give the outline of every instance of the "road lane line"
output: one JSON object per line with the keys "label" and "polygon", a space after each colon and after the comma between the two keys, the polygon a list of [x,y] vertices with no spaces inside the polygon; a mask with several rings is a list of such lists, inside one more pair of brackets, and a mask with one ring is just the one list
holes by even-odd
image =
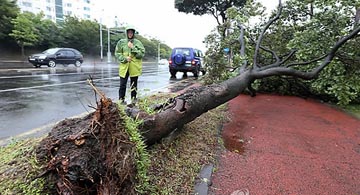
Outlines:
{"label": "road lane line", "polygon": [[[22,90],[33,89],[43,88],[56,86],[60,86],[74,84],[84,83],[88,81],[86,80],[84,81],[68,82],[66,83],[54,84],[38,86],[28,87],[24,87],[8,89],[0,90],[0,94],[2,92],[6,92]],[[92,80],[94,81],[107,80],[111,80],[115,78],[118,78],[116,77],[112,77],[110,78],[94,79]]]}

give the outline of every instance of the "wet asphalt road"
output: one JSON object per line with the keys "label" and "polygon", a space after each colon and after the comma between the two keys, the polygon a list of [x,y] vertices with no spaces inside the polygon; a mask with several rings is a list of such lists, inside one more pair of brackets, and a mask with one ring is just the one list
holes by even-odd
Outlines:
{"label": "wet asphalt road", "polygon": [[[118,68],[117,64],[107,64],[87,65],[85,64],[81,67],[77,68],[73,66],[64,67],[60,65],[55,68],[50,68],[46,67],[36,68],[14,69],[10,70],[0,69],[0,143],[13,138],[24,137],[43,134],[51,129],[57,122],[67,118],[85,115],[94,110],[89,105],[96,107],[96,102],[94,93],[87,81],[90,75],[97,87],[113,100],[117,100],[119,83]],[[166,65],[160,65],[153,63],[144,63],[143,68],[143,75],[139,77],[138,85],[139,97],[144,96],[157,91],[166,91],[168,86],[173,84],[181,80],[181,74],[177,75],[179,79],[169,80],[170,76]],[[131,93],[126,92],[127,100]]]}

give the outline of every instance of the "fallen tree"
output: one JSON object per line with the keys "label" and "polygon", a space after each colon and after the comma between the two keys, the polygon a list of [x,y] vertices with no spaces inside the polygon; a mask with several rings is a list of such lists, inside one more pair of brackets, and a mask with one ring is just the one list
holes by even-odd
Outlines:
{"label": "fallen tree", "polygon": [[[39,158],[48,164],[42,176],[48,176],[56,181],[57,194],[136,194],[135,185],[137,179],[134,153],[136,149],[135,144],[131,141],[124,125],[124,116],[120,115],[117,105],[100,92],[96,92],[101,96],[95,112],[82,119],[66,120],[54,127],[47,138],[43,140],[38,149]],[[290,58],[295,54],[296,50],[280,58],[275,52],[261,46],[262,39],[266,31],[272,23],[279,19],[282,10],[280,1],[278,14],[267,23],[257,40],[252,64],[244,63],[239,70],[239,75],[221,83],[191,88],[164,103],[155,107],[156,114],[149,114],[134,107],[128,107],[126,111],[127,115],[142,120],[142,124],[138,127],[147,145],[152,145],[176,130],[208,111],[234,98],[248,88],[252,91],[251,84],[257,79],[278,75],[285,75],[308,80],[316,78],[323,69],[331,62],[339,48],[349,40],[357,36],[360,31],[360,26],[358,26],[346,36],[339,39],[327,53],[306,62],[289,62]],[[256,58],[261,49],[272,54],[275,62],[268,65],[259,65]],[[310,64],[315,62],[320,62],[314,69],[305,71],[293,68]],[[240,23],[237,27],[242,28]],[[245,39],[240,39],[241,43]]]}
{"label": "fallen tree", "polygon": [[[234,98],[248,88],[252,93],[251,85],[255,80],[273,76],[285,75],[306,80],[310,80],[315,79],[324,68],[330,64],[339,48],[345,44],[349,40],[359,35],[360,29],[359,25],[348,35],[339,39],[327,53],[321,56],[305,62],[288,62],[296,54],[296,49],[281,58],[274,52],[262,47],[261,42],[265,32],[273,22],[279,19],[282,10],[280,2],[278,14],[267,23],[260,35],[256,43],[255,53],[252,66],[248,66],[248,63],[244,63],[240,68],[239,75],[235,77],[218,84],[214,84],[207,86],[201,86],[190,89],[184,93],[174,98],[169,100],[166,104],[161,106],[161,112],[155,115],[147,116],[145,113],[135,109],[129,109],[128,113],[135,118],[139,113],[144,122],[140,129],[144,136],[147,143],[152,144],[168,134],[173,130],[180,127],[199,116],[203,113],[220,105]],[[272,54],[275,62],[265,66],[258,64],[256,59],[260,49],[264,49]],[[305,71],[293,68],[296,66],[305,66],[316,62],[322,62],[317,66],[311,70]],[[244,43],[244,38],[239,40]],[[240,24],[238,28],[242,28]]]}

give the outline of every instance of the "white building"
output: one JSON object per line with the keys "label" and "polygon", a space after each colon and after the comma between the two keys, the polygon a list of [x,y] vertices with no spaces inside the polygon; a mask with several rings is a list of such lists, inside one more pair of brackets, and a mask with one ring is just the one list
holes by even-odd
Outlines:
{"label": "white building", "polygon": [[100,16],[100,12],[95,5],[95,0],[17,0],[17,3],[21,11],[28,11],[36,14],[42,12],[44,13],[46,19],[50,19],[55,22],[60,22],[64,20],[67,15],[71,16],[75,16],[81,19],[86,19],[95,21],[99,21]]}

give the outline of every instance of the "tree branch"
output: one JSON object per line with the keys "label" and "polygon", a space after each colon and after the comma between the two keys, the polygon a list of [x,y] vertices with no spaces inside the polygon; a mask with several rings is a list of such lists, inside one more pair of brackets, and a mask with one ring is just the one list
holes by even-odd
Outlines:
{"label": "tree branch", "polygon": [[360,24],[360,7],[357,7],[356,10],[354,26],[355,28],[355,26]]}
{"label": "tree branch", "polygon": [[276,61],[276,62],[272,64],[259,68],[259,71],[265,70],[271,68],[280,66],[290,59],[296,52],[296,50],[292,50],[289,54],[288,53],[284,59],[280,61],[278,57]]}
{"label": "tree branch", "polygon": [[245,44],[244,33],[244,29],[243,24],[242,26],[240,22],[239,21],[237,25],[240,30],[240,34],[239,41],[241,47],[240,50],[240,56],[244,58],[243,63],[239,70],[239,72],[240,74],[245,71],[248,64],[246,59],[245,58]]}
{"label": "tree branch", "polygon": [[[309,72],[304,72],[299,70],[293,69],[290,67],[275,67],[260,71],[252,71],[252,75],[256,78],[262,78],[277,75],[284,75],[298,77],[306,80],[310,80],[316,78],[321,71],[331,62],[339,48],[343,46],[347,41],[357,36],[357,35],[360,31],[360,26],[359,26],[351,32],[351,33],[346,36],[345,36],[338,41],[336,43],[331,49],[329,53],[327,55],[319,57],[318,59],[323,58],[325,58],[321,64]],[[302,63],[298,63],[298,65],[302,65]],[[316,61],[316,59],[315,59],[311,61]],[[307,63],[308,62],[304,62],[303,64]]]}
{"label": "tree branch", "polygon": [[218,25],[221,25],[220,20],[219,22],[218,16],[216,10],[215,10],[213,8],[209,9],[209,10],[211,14],[211,16],[212,14],[214,18],[215,18]]}
{"label": "tree branch", "polygon": [[[272,50],[261,45],[259,45],[259,48],[263,50],[272,54],[272,55],[276,60],[277,63],[278,61],[279,63],[280,59],[276,53],[274,53],[276,52]],[[250,39],[252,42],[252,43],[256,45],[256,42],[255,41],[251,36]],[[260,66],[259,68],[261,69]]]}
{"label": "tree branch", "polygon": [[254,68],[256,69],[260,68],[259,67],[257,63],[257,58],[261,44],[263,37],[266,31],[271,25],[273,23],[280,18],[280,15],[282,11],[282,7],[281,0],[279,0],[279,5],[278,11],[275,17],[270,20],[269,21],[265,26],[260,35],[256,44],[254,56],[253,62],[254,64]]}
{"label": "tree branch", "polygon": [[301,66],[310,64],[323,59],[329,54],[325,54],[321,56],[313,59],[309,61],[303,62],[295,62],[287,64],[286,67],[291,67],[299,65],[301,65]]}

